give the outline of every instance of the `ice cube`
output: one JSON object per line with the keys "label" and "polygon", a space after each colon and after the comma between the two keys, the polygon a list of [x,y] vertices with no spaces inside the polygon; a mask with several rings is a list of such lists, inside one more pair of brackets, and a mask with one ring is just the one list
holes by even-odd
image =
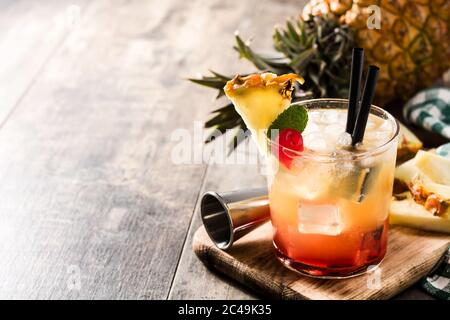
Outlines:
{"label": "ice cube", "polygon": [[335,173],[336,178],[341,179],[346,177],[353,173],[353,172],[355,169],[355,164],[351,161],[338,161],[335,168]]}
{"label": "ice cube", "polygon": [[287,192],[291,193],[297,197],[309,201],[315,201],[326,196],[332,187],[330,178],[334,173],[334,164],[330,163],[324,163],[308,161],[300,157],[295,159],[292,163],[291,169],[288,173],[280,174],[280,179],[283,179],[283,184]]}
{"label": "ice cube", "polygon": [[375,128],[376,124],[374,120],[369,117],[366,125],[366,131],[367,129],[371,129]]}
{"label": "ice cube", "polygon": [[338,137],[337,142],[336,141],[337,146],[342,148],[343,147],[347,147],[351,146],[352,140],[352,139],[350,134],[346,132],[342,132]]}
{"label": "ice cube", "polygon": [[364,136],[364,140],[372,140],[376,139],[376,137],[377,131],[375,130],[367,130],[366,132],[365,130]]}
{"label": "ice cube", "polygon": [[334,172],[333,174],[338,178],[342,178],[348,176],[354,169],[355,168],[354,161],[351,160],[353,153],[350,151],[345,149],[341,149],[341,148],[338,143],[338,148],[337,148],[333,151],[332,155],[336,160],[334,167]]}
{"label": "ice cube", "polygon": [[381,143],[383,143],[387,142],[390,139],[392,135],[391,131],[379,131],[376,136],[381,145]]}
{"label": "ice cube", "polygon": [[360,160],[360,166],[364,168],[371,168],[371,167],[375,166],[376,160],[377,159],[373,156],[371,157],[367,157]]}
{"label": "ice cube", "polygon": [[327,136],[332,136],[332,137],[336,136],[339,132],[342,132],[344,128],[342,124],[330,124],[325,127],[324,131]]}
{"label": "ice cube", "polygon": [[297,213],[298,223],[298,229],[300,233],[317,234],[335,236],[341,234],[344,228],[343,222],[340,213],[339,207],[331,204],[320,204],[300,203]]}
{"label": "ice cube", "polygon": [[339,121],[339,113],[335,111],[329,110],[327,111],[322,113],[320,120],[322,123],[327,124],[338,123]]}
{"label": "ice cube", "polygon": [[304,132],[303,130],[303,134],[307,134],[312,133],[319,131],[319,126],[317,124],[313,123],[308,123],[306,126]]}
{"label": "ice cube", "polygon": [[320,121],[321,115],[323,113],[316,111],[309,111],[308,114],[308,119],[309,121],[307,122],[315,122]]}
{"label": "ice cube", "polygon": [[327,143],[326,140],[322,139],[316,139],[312,145],[310,143],[310,148],[317,151],[322,152],[330,151],[330,148]]}
{"label": "ice cube", "polygon": [[339,112],[338,110],[337,114],[338,114],[339,123],[345,124],[347,120],[347,112]]}
{"label": "ice cube", "polygon": [[385,120],[385,121],[382,122],[377,129],[381,131],[385,131],[389,132],[389,133],[393,131],[393,129],[392,125],[390,121]]}
{"label": "ice cube", "polygon": [[328,151],[329,147],[326,141],[320,133],[313,133],[311,134],[305,135],[303,138],[304,146],[309,149],[316,151],[322,152]]}
{"label": "ice cube", "polygon": [[381,145],[389,140],[391,136],[391,132],[389,131],[378,131],[378,128],[377,131],[372,131],[365,134],[363,144],[364,144],[366,148],[371,148],[376,147]]}

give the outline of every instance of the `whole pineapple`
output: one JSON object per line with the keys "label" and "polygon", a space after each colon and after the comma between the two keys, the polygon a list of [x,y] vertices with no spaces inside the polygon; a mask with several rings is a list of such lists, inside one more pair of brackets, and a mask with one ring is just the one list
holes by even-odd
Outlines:
{"label": "whole pineapple", "polygon": [[[405,101],[420,89],[428,87],[450,67],[450,0],[311,0],[306,6],[301,15],[287,21],[284,27],[275,28],[273,35],[275,53],[267,55],[257,53],[237,35],[235,49],[243,59],[250,61],[257,69],[263,72],[269,71],[277,74],[292,73],[301,74],[306,82],[293,93],[293,101],[309,98],[332,97],[348,98],[348,90],[352,47],[361,47],[365,48],[365,65],[374,64],[380,67],[381,71],[374,103],[383,107],[394,98]],[[246,129],[245,124],[230,102],[222,107],[211,112],[212,116],[205,124],[205,128],[214,128],[223,133],[230,129],[237,128]],[[218,90],[218,99],[224,96],[223,86],[233,77],[211,71],[212,75],[190,80],[196,83]],[[409,157],[416,152],[421,145],[411,132],[406,132],[402,137],[399,149],[399,158]],[[381,20],[379,29],[368,29],[368,19],[374,15],[372,4],[378,6]],[[236,136],[230,145],[230,150],[234,149],[242,140]],[[206,142],[213,141],[208,138]]]}
{"label": "whole pineapple", "polygon": [[[381,73],[377,88],[377,102],[383,104],[395,97],[403,99],[407,99],[420,89],[428,87],[440,77],[450,66],[450,0],[386,0],[382,1],[354,0],[311,0],[305,8],[302,15],[304,19],[309,19],[314,16],[326,15],[331,13],[337,16],[341,24],[347,25],[353,30],[356,44],[365,49],[367,64],[375,64],[380,67]],[[378,5],[381,20],[380,29],[369,29],[367,24],[369,17],[375,17],[376,13],[371,5]]]}

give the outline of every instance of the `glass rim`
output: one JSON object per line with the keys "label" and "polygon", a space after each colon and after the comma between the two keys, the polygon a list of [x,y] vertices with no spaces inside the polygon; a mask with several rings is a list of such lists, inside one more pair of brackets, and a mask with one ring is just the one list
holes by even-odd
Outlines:
{"label": "glass rim", "polygon": [[[306,149],[300,152],[280,145],[267,136],[267,130],[264,135],[267,142],[270,147],[274,145],[280,150],[286,151],[294,157],[301,156],[302,158],[325,162],[333,162],[345,160],[356,161],[369,157],[381,154],[386,151],[393,141],[398,137],[400,128],[398,120],[388,112],[380,107],[372,104],[370,110],[371,115],[374,110],[386,116],[388,121],[390,121],[395,124],[392,137],[384,143],[380,145],[365,151],[356,152],[352,152],[348,154],[338,156],[330,154],[330,152],[322,152]],[[316,99],[310,99],[292,103],[291,105],[302,105],[321,102],[342,103],[348,103],[348,99],[336,98],[320,98]],[[324,107],[315,107],[309,108],[305,106],[307,110],[316,108],[317,109],[324,109]]]}

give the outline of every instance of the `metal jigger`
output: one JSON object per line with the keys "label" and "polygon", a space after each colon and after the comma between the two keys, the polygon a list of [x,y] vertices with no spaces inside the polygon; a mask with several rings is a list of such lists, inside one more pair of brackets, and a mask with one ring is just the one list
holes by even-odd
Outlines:
{"label": "metal jigger", "polygon": [[234,191],[223,193],[218,193],[210,191],[204,194],[201,201],[201,215],[204,226],[209,236],[218,248],[225,250],[231,247],[234,242],[253,229],[269,219],[270,215],[269,204],[267,188],[253,189]]}

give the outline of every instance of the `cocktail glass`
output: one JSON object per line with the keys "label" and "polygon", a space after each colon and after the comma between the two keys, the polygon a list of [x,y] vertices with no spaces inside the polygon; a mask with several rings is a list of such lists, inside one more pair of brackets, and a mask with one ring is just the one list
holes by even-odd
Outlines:
{"label": "cocktail glass", "polygon": [[[273,232],[273,241],[278,257],[287,267],[306,275],[325,278],[343,278],[358,275],[379,264],[386,254],[388,231],[388,211],[392,193],[399,126],[394,117],[379,107],[372,105],[362,147],[356,149],[340,147],[339,134],[344,131],[347,112],[348,101],[344,99],[316,99],[296,103],[304,106],[308,111],[309,120],[303,135],[305,150],[301,152],[284,148],[268,138],[268,149],[273,151],[269,154],[272,171],[268,176],[269,199]],[[282,152],[293,160],[288,167],[278,161],[277,152]]]}

